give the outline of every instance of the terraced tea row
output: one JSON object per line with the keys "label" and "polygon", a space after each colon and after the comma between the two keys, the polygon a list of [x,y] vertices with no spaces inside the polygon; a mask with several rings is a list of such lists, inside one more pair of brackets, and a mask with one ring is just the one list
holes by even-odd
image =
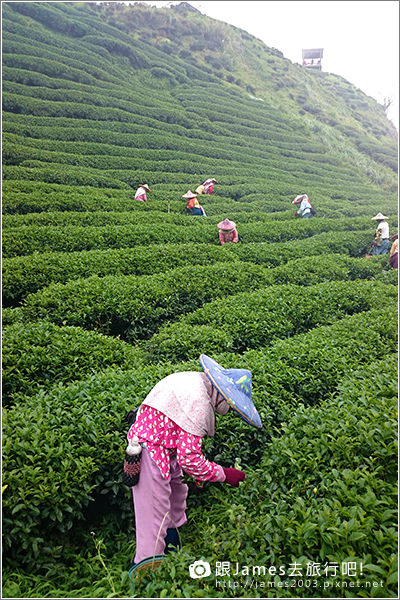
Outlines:
{"label": "terraced tea row", "polygon": [[202,353],[210,354],[219,353],[222,347],[226,351],[239,353],[251,348],[255,349],[268,348],[278,340],[293,336],[323,325],[329,325],[349,315],[378,308],[396,312],[397,288],[373,281],[336,281],[307,287],[288,285],[271,286],[250,294],[244,293],[212,302],[180,319],[177,323],[165,325],[148,341],[134,348],[118,339],[111,339],[97,332],[88,332],[79,327],[59,326],[49,321],[21,322],[5,328],[3,339],[3,406],[22,398],[20,394],[33,396],[41,386],[47,388],[63,383],[84,379],[88,374],[102,372],[110,366],[124,370],[162,361],[176,363],[196,359]]}
{"label": "terraced tea row", "polygon": [[[155,244],[130,248],[80,251],[76,252],[40,253],[3,259],[2,285],[3,305],[8,306],[16,305],[29,294],[37,291],[53,283],[61,283],[94,275],[101,277],[108,275],[150,275],[186,265],[209,265],[221,262],[242,261],[272,267],[306,256],[316,256],[333,253],[354,256],[362,256],[369,250],[371,242],[370,232],[362,230],[347,232],[328,232],[289,242],[239,244],[235,245],[226,245],[223,249],[212,244],[199,244],[195,242],[188,244]],[[377,263],[382,264],[382,260],[377,257]]]}
{"label": "terraced tea row", "polygon": [[[167,214],[169,210],[174,214],[183,214],[185,204],[181,197],[189,188],[196,189],[200,177],[194,182],[191,176],[186,183],[174,184],[168,183],[151,185],[152,193],[147,203],[135,202],[133,198],[135,189],[126,185],[126,189],[113,188],[103,189],[89,186],[67,185],[24,180],[4,180],[3,185],[3,208],[5,227],[24,221],[16,215],[46,212],[93,212],[110,211],[144,213],[151,212],[156,220],[160,213]],[[263,220],[266,213],[276,217],[275,212],[288,211],[293,218],[293,210],[291,203],[295,193],[290,185],[279,188],[269,181],[267,188],[254,181],[248,184],[226,185],[222,183],[214,195],[200,198],[209,217],[223,213],[243,213],[258,213]],[[318,216],[327,217],[353,217],[365,215],[367,210],[371,215],[376,214],[382,206],[381,194],[364,194],[350,199],[337,188],[331,197],[327,195],[327,190],[313,192],[312,187],[309,194],[313,204],[318,209]],[[389,201],[387,208],[391,215],[396,212],[393,204]],[[10,214],[15,215],[16,219],[7,218]]]}
{"label": "terraced tea row", "polygon": [[[241,30],[208,18],[185,3],[161,9],[138,3],[8,2],[2,4],[3,82],[3,395],[4,470],[3,477],[4,595],[8,597],[128,597],[168,597],[226,596],[227,589],[212,589],[205,579],[189,580],[187,565],[198,559],[272,565],[322,563],[363,566],[362,593],[380,576],[384,596],[396,595],[396,436],[398,323],[397,318],[397,271],[389,268],[387,255],[369,257],[378,211],[389,216],[390,236],[397,231],[397,134],[379,104],[339,76],[304,69]],[[190,526],[183,530],[183,551],[166,556],[162,566],[129,589],[128,569],[134,548],[131,491],[121,484],[127,411],[140,405],[157,381],[174,372],[200,369],[198,355],[204,352],[226,367],[251,369],[252,393],[264,427],[257,431],[231,413],[219,419],[215,437],[202,441],[206,458],[247,472],[239,489],[209,482],[189,494]],[[211,176],[219,180],[212,195],[199,196],[208,216],[200,219],[188,215],[182,195]],[[219,245],[217,223],[227,216],[236,222],[240,238],[238,244]],[[295,219],[292,198],[306,191],[318,213],[314,219]],[[317,596],[319,589],[285,587],[286,576],[278,581],[284,594]],[[135,189],[146,182],[152,190],[145,204],[134,200]],[[241,587],[228,595],[247,596],[246,578],[239,576]],[[263,593],[279,580],[266,572]],[[327,595],[349,594],[332,586]]]}
{"label": "terraced tea row", "polygon": [[[353,280],[351,275],[340,280],[340,276],[332,270],[325,278],[332,280],[323,283],[306,285],[272,285],[255,292],[238,294],[232,297],[213,301],[201,308],[182,317],[175,323],[164,325],[149,341],[142,343],[149,361],[154,362],[161,360],[177,363],[195,359],[201,354],[213,355],[220,352],[222,348],[233,353],[242,353],[248,349],[270,348],[280,339],[303,333],[311,329],[334,323],[348,315],[385,307],[387,311],[395,313],[398,293],[397,286],[373,281]],[[309,283],[314,281],[315,271],[311,268]],[[299,266],[290,264],[287,267],[295,269]],[[361,280],[362,274],[358,271],[357,275]],[[334,263],[334,257],[327,257]]]}
{"label": "terraced tea row", "polygon": [[[221,298],[270,285],[289,283],[305,286],[327,281],[375,278],[383,270],[380,262],[367,259],[355,259],[339,255],[326,255],[299,259],[273,269],[267,269],[262,266],[237,261],[210,265],[197,265],[173,269],[150,276],[116,276],[92,277],[70,281],[65,284],[52,284],[37,293],[27,296],[20,308],[15,309],[16,318],[21,321],[47,319],[59,325],[80,326],[89,330],[95,329],[107,335],[118,336],[130,342],[150,338],[164,323],[175,321],[180,315],[188,313],[217,298]],[[12,311],[4,314],[4,323],[13,322]]]}
{"label": "terraced tea row", "polygon": [[[155,222],[151,227],[144,225],[133,225],[83,226],[49,226],[45,227],[27,226],[19,229],[16,237],[13,229],[5,229],[3,233],[3,257],[8,258],[30,254],[37,252],[65,251],[69,252],[94,249],[118,248],[131,247],[137,245],[196,242],[214,244],[219,244],[216,225],[209,225],[206,219],[199,219],[187,226],[169,224],[168,227]],[[285,222],[274,221],[272,227],[266,227],[265,223],[243,223],[240,228],[240,239],[245,243],[258,242],[284,242],[308,237],[328,231],[335,232],[370,229],[372,221],[365,217],[350,219],[320,219]]]}
{"label": "terraced tea row", "polygon": [[[45,393],[41,392],[6,412],[4,426],[4,457],[8,466],[3,482],[11,490],[3,500],[3,528],[5,549],[11,560],[19,558],[27,568],[47,563],[62,530],[66,540],[73,534],[76,543],[79,528],[93,492],[106,489],[109,478],[109,465],[120,462],[121,413],[126,405],[126,398],[142,397],[160,378],[176,370],[179,364],[164,364],[124,373],[112,372]],[[318,405],[333,394],[345,374],[377,359],[395,352],[397,348],[397,324],[395,316],[384,310],[372,310],[367,313],[348,317],[336,324],[297,336],[294,344],[290,341],[277,342],[271,350],[248,351],[236,364],[242,364],[251,370],[257,383],[253,392],[265,426],[262,432],[248,432],[248,428],[236,420],[233,430],[228,416],[220,428],[209,453],[231,464],[235,456],[240,455],[244,461],[257,467],[273,425],[287,420],[291,412],[301,404]],[[126,499],[119,487],[114,496],[121,520],[126,513]],[[215,356],[223,364],[229,364],[230,354]],[[243,429],[248,443],[242,445]],[[29,498],[30,502],[20,502],[20,496]],[[19,549],[23,543],[25,551],[21,556]],[[61,431],[63,444],[58,444]],[[192,368],[192,363],[186,363],[186,368]],[[35,423],[35,427],[29,427],[26,423]],[[38,450],[34,453],[30,452],[33,446]],[[219,445],[222,436],[224,443]]]}

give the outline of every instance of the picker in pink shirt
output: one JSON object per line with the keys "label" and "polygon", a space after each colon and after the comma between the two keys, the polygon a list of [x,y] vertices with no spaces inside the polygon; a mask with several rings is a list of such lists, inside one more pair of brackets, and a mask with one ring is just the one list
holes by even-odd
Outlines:
{"label": "picker in pink shirt", "polygon": [[143,202],[147,202],[147,197],[146,192],[151,192],[151,191],[147,184],[142,184],[144,185],[139,186],[135,194],[135,200],[139,200]]}
{"label": "picker in pink shirt", "polygon": [[195,190],[197,194],[207,194],[212,195],[213,193],[213,188],[215,184],[218,184],[218,181],[214,178],[210,178],[205,181],[202,185],[198,186]]}
{"label": "picker in pink shirt", "polygon": [[237,243],[239,238],[238,233],[236,227],[236,223],[226,218],[218,224],[219,234],[219,239],[222,246],[230,242]]}
{"label": "picker in pink shirt", "polygon": [[[214,436],[216,421],[216,414],[225,415],[232,407],[245,421],[261,429],[261,420],[251,399],[251,372],[244,369],[225,369],[206,355],[200,355],[200,361],[204,372],[191,371],[175,373],[166,377],[157,383],[139,407],[136,420],[129,430],[127,453],[130,446],[141,447],[139,482],[132,487],[136,527],[136,552],[131,574],[139,569],[156,564],[174,547],[180,546],[179,528],[186,522],[186,502],[188,487],[181,479],[184,471],[201,485],[203,481],[224,482],[237,488],[246,474],[234,468],[226,468],[206,459],[201,450],[203,436]],[[137,472],[136,465],[127,465],[125,460],[125,471]]]}

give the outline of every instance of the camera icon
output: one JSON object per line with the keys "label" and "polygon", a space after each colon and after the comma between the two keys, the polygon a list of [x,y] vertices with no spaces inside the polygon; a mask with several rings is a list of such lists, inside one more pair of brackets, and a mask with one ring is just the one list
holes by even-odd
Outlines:
{"label": "camera icon", "polygon": [[189,573],[191,578],[201,578],[209,576],[211,573],[211,568],[209,563],[202,560],[198,560],[200,561],[196,561],[190,565],[189,566]]}

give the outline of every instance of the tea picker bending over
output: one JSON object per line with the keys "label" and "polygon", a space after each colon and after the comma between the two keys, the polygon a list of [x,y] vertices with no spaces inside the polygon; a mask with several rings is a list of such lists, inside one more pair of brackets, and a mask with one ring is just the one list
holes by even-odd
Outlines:
{"label": "tea picker bending over", "polygon": [[197,199],[197,195],[189,190],[189,191],[181,197],[188,199],[188,201],[186,207],[191,213],[192,215],[197,216],[207,216],[203,208],[200,204]]}
{"label": "tea picker bending over", "polygon": [[213,195],[213,188],[215,184],[218,184],[218,182],[215,178],[211,178],[209,179],[208,179],[201,185],[196,188],[195,192],[200,195],[203,194]]}
{"label": "tea picker bending over", "polygon": [[219,239],[222,246],[230,242],[237,243],[239,239],[238,233],[236,227],[236,223],[226,218],[217,225],[219,232]]}
{"label": "tea picker bending over", "polygon": [[300,216],[304,218],[312,218],[316,213],[315,209],[312,207],[307,194],[302,194],[297,196],[292,202],[294,204],[299,205],[297,212],[295,212],[294,216]]}
{"label": "tea picker bending over", "polygon": [[398,269],[398,234],[396,234],[391,237],[392,245],[390,250],[390,254],[389,265],[394,269]]}
{"label": "tea picker bending over", "polygon": [[189,487],[181,481],[182,470],[199,482],[223,482],[236,487],[245,479],[245,473],[234,468],[225,468],[206,459],[202,453],[202,437],[215,435],[216,414],[226,415],[229,410],[235,411],[248,423],[257,428],[262,428],[261,420],[251,398],[251,372],[244,369],[226,369],[204,354],[199,359],[204,372],[192,371],[173,373],[158,382],[139,407],[136,420],[128,432],[129,449],[131,445],[142,448],[138,483],[132,487],[136,528],[136,552],[130,575],[139,570],[159,565],[163,557],[175,547],[180,547],[180,528],[186,521],[186,500]]}
{"label": "tea picker bending over", "polygon": [[140,200],[138,201],[146,202],[147,200],[146,192],[151,192],[151,191],[147,184],[142,184],[144,185],[139,186],[135,194],[135,200]]}

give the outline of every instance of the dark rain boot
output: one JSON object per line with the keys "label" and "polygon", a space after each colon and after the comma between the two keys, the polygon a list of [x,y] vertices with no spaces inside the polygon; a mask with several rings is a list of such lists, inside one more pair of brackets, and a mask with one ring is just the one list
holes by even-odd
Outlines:
{"label": "dark rain boot", "polygon": [[167,534],[165,538],[165,544],[166,544],[164,552],[166,555],[170,552],[175,552],[181,548],[180,538],[179,534],[180,528],[176,529],[177,528],[167,528]]}

